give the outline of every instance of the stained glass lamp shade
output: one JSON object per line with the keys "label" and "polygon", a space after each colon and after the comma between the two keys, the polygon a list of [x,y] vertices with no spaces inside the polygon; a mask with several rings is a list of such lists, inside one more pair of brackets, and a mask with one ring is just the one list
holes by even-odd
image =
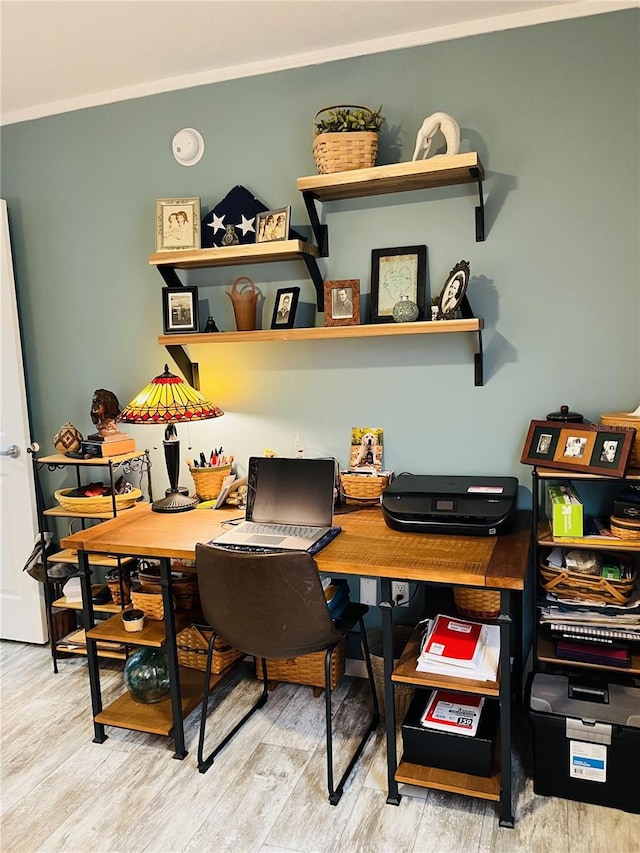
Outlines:
{"label": "stained glass lamp shade", "polygon": [[165,425],[164,448],[165,458],[170,487],[165,497],[153,503],[152,510],[159,512],[177,512],[193,509],[198,502],[198,498],[188,496],[178,485],[178,479],[180,459],[180,443],[177,435],[176,424],[184,422],[217,418],[225,414],[222,410],[209,401],[183,379],[169,372],[168,365],[165,365],[164,372],[152,380],[122,411],[119,420],[123,423]]}

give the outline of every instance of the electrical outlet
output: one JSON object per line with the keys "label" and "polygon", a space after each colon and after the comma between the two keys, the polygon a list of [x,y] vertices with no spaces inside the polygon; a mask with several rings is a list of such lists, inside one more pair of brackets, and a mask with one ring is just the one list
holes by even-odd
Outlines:
{"label": "electrical outlet", "polygon": [[371,606],[377,606],[377,580],[374,578],[360,578],[360,603]]}
{"label": "electrical outlet", "polygon": [[409,584],[406,582],[392,582],[391,586],[392,594],[392,598],[396,605],[403,606],[408,605],[409,593]]}

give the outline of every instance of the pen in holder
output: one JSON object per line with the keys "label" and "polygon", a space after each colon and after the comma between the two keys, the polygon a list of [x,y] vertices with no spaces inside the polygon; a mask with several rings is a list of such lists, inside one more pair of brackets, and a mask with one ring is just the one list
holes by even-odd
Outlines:
{"label": "pen in holder", "polygon": [[227,465],[199,468],[190,467],[189,469],[194,481],[197,496],[200,501],[213,500],[217,498],[220,492],[224,478],[231,473],[232,464]]}

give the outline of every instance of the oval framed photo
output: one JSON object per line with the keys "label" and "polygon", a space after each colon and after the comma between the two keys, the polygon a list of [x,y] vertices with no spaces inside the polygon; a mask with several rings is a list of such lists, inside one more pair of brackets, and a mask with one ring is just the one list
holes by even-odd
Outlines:
{"label": "oval framed photo", "polygon": [[455,314],[465,296],[470,276],[470,266],[467,261],[463,260],[456,264],[449,274],[440,294],[438,306],[438,319],[451,319]]}

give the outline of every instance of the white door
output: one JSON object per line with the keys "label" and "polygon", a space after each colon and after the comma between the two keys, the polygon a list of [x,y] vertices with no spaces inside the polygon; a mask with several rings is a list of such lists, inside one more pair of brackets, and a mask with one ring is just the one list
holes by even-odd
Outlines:
{"label": "white door", "polygon": [[19,327],[6,201],[0,200],[0,251],[1,277],[0,330],[2,346],[1,355],[0,422],[0,452],[16,445],[18,456],[0,455],[0,506],[1,528],[0,596],[0,637],[4,639],[38,643],[47,642],[47,634],[42,585],[22,570],[33,548],[38,531],[32,460],[27,448],[31,443],[29,429]]}

